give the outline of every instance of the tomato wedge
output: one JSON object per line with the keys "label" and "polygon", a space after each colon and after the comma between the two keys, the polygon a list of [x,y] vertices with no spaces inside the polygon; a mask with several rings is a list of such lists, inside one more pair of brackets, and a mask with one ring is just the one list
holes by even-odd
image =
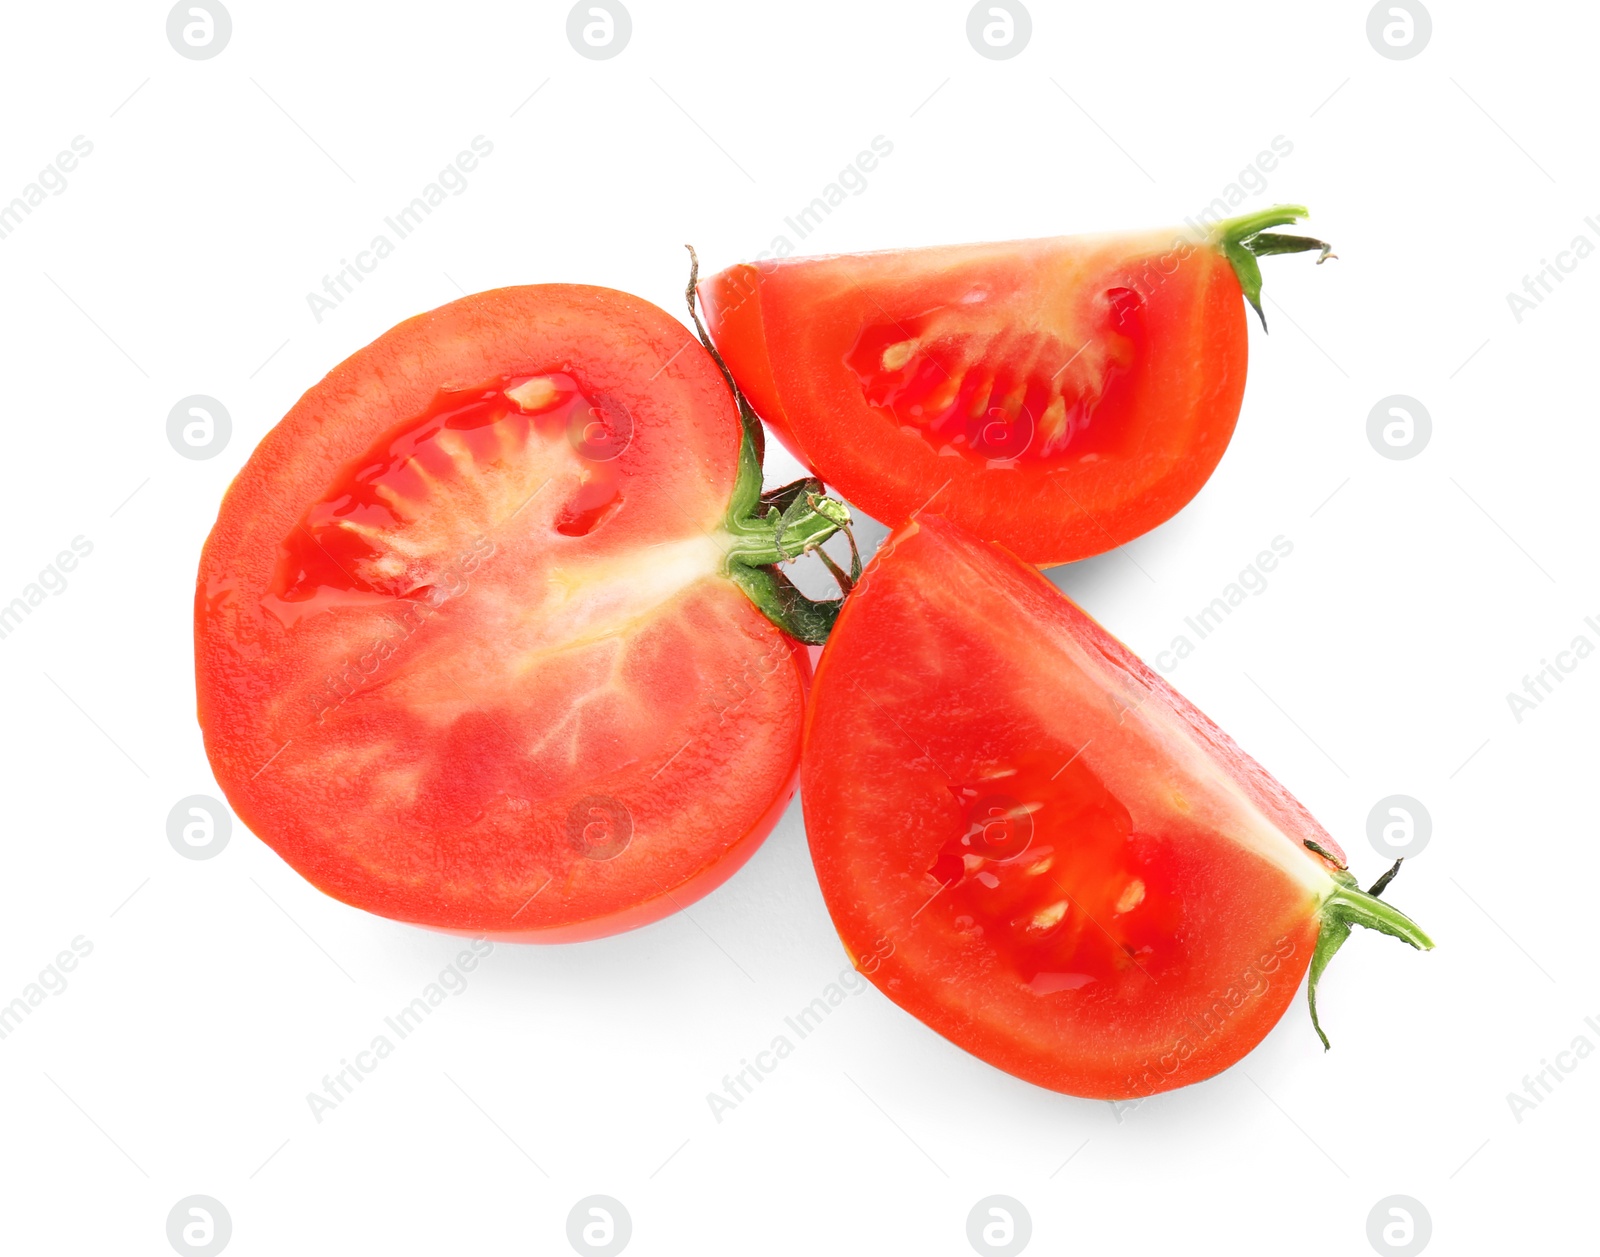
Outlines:
{"label": "tomato wedge", "polygon": [[647,923],[704,894],[740,867],[774,824],[794,788],[809,660],[784,613],[788,584],[768,565],[803,553],[847,519],[840,508],[794,486],[777,508],[761,496],[759,458],[715,362],[682,325],[643,300],[603,288],[551,285],[483,292],[401,324],[336,368],[269,432],[228,491],[200,561],[195,608],[197,710],[216,777],[240,818],[311,882],[345,902],[385,916],[450,930],[551,941],[590,937]]}
{"label": "tomato wedge", "polygon": [[1366,893],[1356,886],[1337,845],[1295,799],[1216,727],[1037,572],[997,546],[978,542],[938,515],[920,516],[892,535],[846,603],[817,668],[806,728],[801,793],[813,859],[833,921],[858,967],[893,1001],[966,1050],[1041,1087],[1107,1100],[1143,1096],[1207,1078],[1238,1060],[1276,1024],[1309,967],[1314,1021],[1316,979],[1355,924],[1380,929],[1424,949],[1433,944],[1415,924],[1378,897],[1388,878]]}
{"label": "tomato wedge", "polygon": [[1260,312],[1258,255],[1329,248],[1320,241],[1265,230],[1305,215],[1304,207],[1279,207],[1211,227],[783,260],[734,266],[703,282],[700,290],[713,340],[749,401],[803,463],[865,512],[893,526],[928,508],[1042,566],[1108,551],[1165,521],[1191,500],[1212,473],[1230,441],[1241,406],[1248,360],[1243,294]]}

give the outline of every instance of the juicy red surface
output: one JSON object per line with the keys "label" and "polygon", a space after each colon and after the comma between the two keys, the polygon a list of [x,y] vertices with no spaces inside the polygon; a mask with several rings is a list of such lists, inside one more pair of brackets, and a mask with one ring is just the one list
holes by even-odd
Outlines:
{"label": "juicy red surface", "polygon": [[[507,440],[520,445],[537,436],[549,441],[571,434],[593,444],[579,446],[610,454],[616,431],[627,427],[615,402],[606,397],[598,406],[569,374],[554,371],[545,376],[555,390],[549,403],[531,412],[507,399],[506,391],[526,382],[526,378],[504,377],[473,388],[441,389],[422,414],[405,418],[342,471],[321,499],[311,506],[286,542],[272,594],[286,602],[304,601],[324,592],[386,593],[404,597],[427,596],[428,587],[406,587],[354,575],[367,568],[378,553],[370,541],[342,526],[351,520],[385,532],[404,526],[395,500],[416,500],[428,492],[424,477],[444,481],[461,473],[437,439],[445,431],[458,435],[477,463],[491,462]],[[587,458],[589,476],[568,501],[556,523],[558,533],[582,537],[621,502],[621,483],[609,458]]]}
{"label": "juicy red surface", "polygon": [[[1066,468],[1085,456],[1115,450],[1127,440],[1126,426],[1138,420],[1137,393],[1131,365],[1112,364],[1092,395],[1061,381],[1062,368],[1080,351],[1050,332],[968,331],[965,335],[943,336],[922,347],[900,369],[886,369],[883,356],[897,344],[922,340],[931,322],[928,313],[914,317],[866,326],[844,360],[859,380],[865,402],[894,416],[902,432],[917,436],[940,455],[956,454],[986,468],[1018,463]],[[1116,287],[1104,293],[1107,329],[1118,337],[1127,363],[1142,361],[1149,352],[1144,300],[1134,288]],[[1060,399],[1059,416],[1050,409]]]}
{"label": "juicy red surface", "polygon": [[[935,903],[956,931],[980,934],[1011,972],[1038,994],[1081,989],[1118,978],[1136,968],[1155,975],[1179,969],[1189,954],[1181,942],[1182,892],[1158,838],[1134,833],[1130,812],[1079,762],[1062,767],[1054,757],[1020,756],[1007,763],[1005,775],[964,784],[954,791],[962,808],[958,831],[943,846],[930,873],[944,890]],[[1131,887],[1139,902],[1118,910]],[[1069,906],[1058,919],[1050,911],[1066,898]],[[1029,871],[1049,864],[1042,874]]]}
{"label": "juicy red surface", "polygon": [[709,328],[730,369],[755,408],[803,463],[861,511],[894,526],[921,509],[936,509],[982,539],[999,541],[1028,562],[1046,566],[1108,551],[1167,520],[1199,492],[1223,455],[1238,417],[1245,384],[1247,332],[1240,286],[1219,250],[1169,231],[780,260],[728,268],[699,286]]}
{"label": "juicy red surface", "polygon": [[1331,839],[1263,769],[1032,569],[935,516],[922,516],[889,539],[852,595],[824,651],[808,711],[803,778],[807,830],[823,893],[850,953],[875,959],[866,973],[891,999],[969,1051],[1030,1081],[1075,1094],[1111,1098],[1150,1093],[1210,1076],[1247,1052],[1278,1021],[1309,962],[1326,870],[1302,845],[1307,837],[1336,852]]}
{"label": "juicy red surface", "polygon": [[229,490],[202,556],[195,605],[197,703],[211,764],[238,817],[314,884],[358,908],[443,929],[549,941],[591,937],[653,921],[704,894],[740,867],[777,820],[795,785],[808,660],[727,578],[717,538],[736,476],[741,426],[721,374],[680,323],[639,299],[610,290],[553,284],[479,294],[400,325],[335,369],[264,439]]}

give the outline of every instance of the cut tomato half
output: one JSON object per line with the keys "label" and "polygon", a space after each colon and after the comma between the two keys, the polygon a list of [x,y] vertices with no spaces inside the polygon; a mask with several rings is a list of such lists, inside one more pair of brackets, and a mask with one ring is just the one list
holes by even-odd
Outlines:
{"label": "cut tomato half", "polygon": [[1310,967],[1315,1020],[1315,979],[1356,923],[1391,933],[1421,948],[1433,945],[1409,919],[1355,883],[1335,842],[1292,796],[1207,719],[1028,565],[931,514],[903,526],[877,555],[842,612],[820,662],[808,709],[802,780],[806,826],[820,884],[835,925],[857,965],[890,999],[969,1052],[1036,1084],[1080,1096],[1115,1099],[1147,1095],[1208,1077],[1240,1059],[1275,1025]]}
{"label": "cut tomato half", "polygon": [[1231,438],[1243,398],[1248,355],[1243,295],[1260,311],[1258,255],[1328,247],[1316,240],[1266,231],[1305,214],[1303,207],[1280,207],[1213,227],[772,261],[731,267],[700,285],[711,334],[744,394],[799,459],[852,503],[891,526],[929,508],[1038,565],[1066,562],[1109,550],[1161,524],[1192,499],[1214,470]]}
{"label": "cut tomato half", "polygon": [[195,612],[198,712],[215,775],[241,819],[307,879],[338,899],[382,915],[450,930],[544,940],[579,939],[647,923],[708,892],[747,860],[784,808],[795,782],[809,657],[759,602],[786,584],[765,564],[798,554],[845,518],[813,494],[792,494],[781,539],[760,496],[760,464],[714,360],[679,322],[639,298],[601,288],[549,285],[480,293],[402,324],[336,368],[267,435],[228,491],[200,561]]}

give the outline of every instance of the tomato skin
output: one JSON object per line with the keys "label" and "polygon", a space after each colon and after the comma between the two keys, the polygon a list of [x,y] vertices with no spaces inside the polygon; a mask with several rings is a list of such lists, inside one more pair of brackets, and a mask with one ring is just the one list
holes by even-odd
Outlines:
{"label": "tomato skin", "polygon": [[[1309,964],[1332,882],[1327,866],[1303,845],[1310,838],[1342,864],[1340,849],[1298,802],[1219,730],[1032,569],[996,546],[980,544],[938,516],[920,516],[890,537],[842,612],[814,678],[807,718],[801,788],[809,841],[825,900],[846,949],[880,991],[938,1033],[999,1068],[1049,1089],[1091,1098],[1126,1099],[1200,1081],[1235,1063],[1267,1034],[1293,998]],[[988,832],[971,829],[960,796],[1002,788],[1029,818],[1023,853],[981,857]],[[1077,941],[1065,946],[1060,933],[1076,922]],[[966,867],[940,864],[954,849]]]}
{"label": "tomato skin", "polygon": [[[720,532],[738,469],[741,423],[716,366],[678,321],[631,295],[583,286],[545,285],[481,293],[401,324],[333,370],[265,437],[227,493],[201,559],[195,602],[197,712],[216,777],[239,818],[317,887],[355,907],[440,930],[512,940],[571,942],[657,921],[726,881],[768,834],[795,790],[809,654],[771,624],[727,576]],[[446,392],[527,376],[572,381],[628,416],[628,441],[598,462],[570,437],[511,426],[522,406],[502,399],[493,424],[452,429],[427,419]],[[305,557],[330,553],[311,532],[343,517],[376,519],[380,495],[350,515],[351,487],[371,483],[375,456],[415,429],[417,458],[382,475],[414,492],[388,531],[406,543],[376,558],[402,568],[385,587],[334,552],[318,569],[356,582],[325,597],[304,597]],[[615,853],[578,846],[593,803],[620,804],[628,832]],[[614,511],[578,511],[592,483],[614,485]],[[399,564],[421,539],[436,543],[449,563]],[[450,473],[440,432],[456,440],[457,472]],[[490,490],[516,486],[529,490],[501,503]]]}
{"label": "tomato skin", "polygon": [[[1242,403],[1248,352],[1245,305],[1232,267],[1218,250],[1175,232],[1109,237],[1075,237],[834,257],[785,259],[731,267],[700,284],[709,329],[741,388],[789,449],[817,475],[870,515],[894,526],[921,508],[936,510],[984,540],[996,540],[1029,562],[1046,566],[1105,552],[1161,524],[1190,501],[1213,473],[1231,438]],[[1105,353],[1120,315],[1110,294],[1136,292],[1142,337],[1129,362],[1079,365],[1089,394],[1110,379],[1117,397],[1089,403],[1097,444],[1081,457],[1068,452],[1040,462],[975,459],[910,428],[906,421],[864,397],[862,380],[846,365],[865,327],[903,328],[928,308],[960,312],[974,291],[986,296],[962,327],[992,340],[1043,329],[1063,347],[1062,360],[1074,352]]]}
{"label": "tomato skin", "polygon": [[747,400],[785,445],[804,464],[807,460],[780,398],[762,313],[761,286],[770,273],[771,263],[757,264],[739,263],[700,282],[697,290],[707,327]]}

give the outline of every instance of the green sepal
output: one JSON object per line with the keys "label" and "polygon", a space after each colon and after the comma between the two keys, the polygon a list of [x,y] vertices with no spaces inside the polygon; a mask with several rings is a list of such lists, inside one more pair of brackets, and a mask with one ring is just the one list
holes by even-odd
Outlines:
{"label": "green sepal", "polygon": [[1212,229],[1211,243],[1221,251],[1231,264],[1246,299],[1257,313],[1265,331],[1267,326],[1260,298],[1262,278],[1257,257],[1320,250],[1318,265],[1334,255],[1330,245],[1315,238],[1271,232],[1268,228],[1294,223],[1308,214],[1307,207],[1283,205],[1274,207],[1220,222]]}
{"label": "green sepal", "polygon": [[728,575],[767,618],[789,636],[807,645],[820,645],[825,642],[838,616],[843,599],[814,600],[801,593],[776,565],[754,566],[733,562],[728,569]]}
{"label": "green sepal", "polygon": [[1267,326],[1260,298],[1262,275],[1254,254],[1243,244],[1225,240],[1221,246],[1224,254],[1232,265],[1245,298],[1256,311],[1265,331]]}
{"label": "green sepal", "polygon": [[815,480],[804,480],[774,491],[782,497],[774,501],[771,495],[760,497],[756,511],[742,518],[731,511],[723,526],[736,542],[729,550],[729,557],[747,565],[765,565],[790,561],[814,550],[837,532],[849,527],[851,521],[847,506],[823,495],[823,485]]}
{"label": "green sepal", "polygon": [[[1331,1045],[1319,1021],[1316,996],[1319,981],[1328,964],[1349,937],[1354,926],[1359,925],[1396,937],[1421,950],[1431,950],[1435,943],[1414,921],[1379,897],[1398,872],[1402,861],[1397,860],[1394,866],[1365,892],[1346,869],[1337,867],[1330,870],[1337,886],[1321,907],[1322,922],[1310,965],[1308,980],[1308,1002],[1313,1025],[1326,1051]],[[1326,859],[1332,859],[1323,849],[1309,841],[1305,844]]]}
{"label": "green sepal", "polygon": [[[822,483],[809,477],[762,493],[765,432],[701,321],[697,302],[698,260],[693,247],[688,245],[692,265],[685,298],[699,339],[716,363],[735,401],[742,427],[737,476],[722,527],[732,541],[726,556],[726,572],[773,624],[801,643],[820,645],[831,630],[842,600],[814,600],[802,593],[777,566],[815,551],[847,596],[861,572],[859,553],[853,536],[849,508],[826,495]],[[850,539],[853,572],[847,577],[819,547],[841,530]]]}
{"label": "green sepal", "polygon": [[1267,232],[1263,232],[1251,238],[1248,250],[1257,257],[1305,252],[1315,249],[1320,251],[1318,265],[1330,257],[1336,257],[1330,245],[1315,238]]}

